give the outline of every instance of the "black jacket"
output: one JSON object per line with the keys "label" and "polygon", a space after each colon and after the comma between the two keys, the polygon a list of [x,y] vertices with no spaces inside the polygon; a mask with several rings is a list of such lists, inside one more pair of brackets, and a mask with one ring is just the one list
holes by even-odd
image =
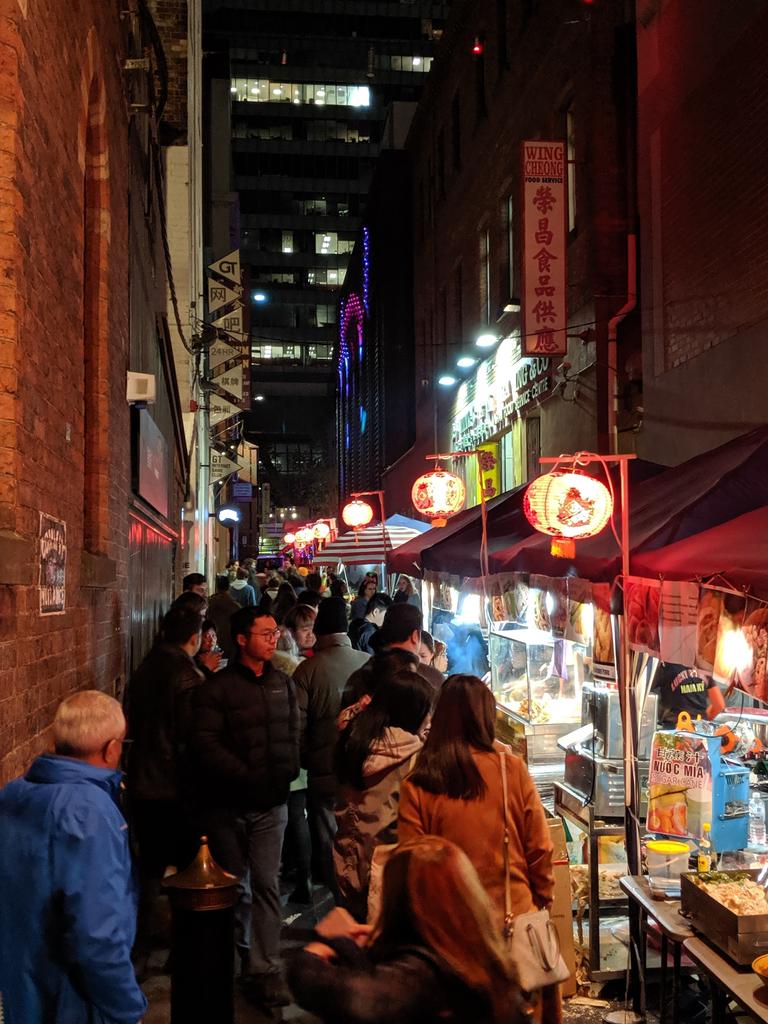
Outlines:
{"label": "black jacket", "polygon": [[337,785],[333,762],[338,733],[336,721],[341,709],[341,698],[349,676],[369,660],[369,655],[353,650],[347,633],[319,636],[313,657],[305,659],[296,669],[293,676],[301,704],[307,715],[307,727],[305,757],[303,763],[308,770],[308,789],[319,797],[331,797],[336,793]]}
{"label": "black jacket", "polygon": [[299,752],[301,733],[301,714],[293,680],[266,662],[262,676],[258,676],[242,664],[237,663],[205,681],[199,689],[192,742],[197,772],[197,792],[200,802],[210,807],[240,810],[266,810],[287,801],[290,783],[299,774]]}
{"label": "black jacket", "polygon": [[157,642],[132,676],[126,692],[125,707],[128,724],[128,734],[133,743],[128,760],[127,780],[129,792],[136,799],[173,801],[180,798],[188,778],[188,744],[192,723],[195,692],[205,678],[191,657],[177,645]]}
{"label": "black jacket", "polygon": [[[302,950],[289,964],[288,979],[297,1003],[329,1024],[442,1024],[490,1024],[491,1014],[487,1000],[480,994],[472,991],[459,979],[430,951],[422,947],[406,946],[391,951],[388,955],[375,957],[357,947],[349,939],[321,940],[336,951],[337,960],[331,963]],[[523,1021],[511,1010],[509,1022]],[[511,993],[510,1007],[515,999]]]}
{"label": "black jacket", "polygon": [[371,640],[375,637],[379,630],[375,624],[363,618],[353,620],[348,631],[353,648],[360,651],[370,654],[375,654],[374,648],[371,644]]}

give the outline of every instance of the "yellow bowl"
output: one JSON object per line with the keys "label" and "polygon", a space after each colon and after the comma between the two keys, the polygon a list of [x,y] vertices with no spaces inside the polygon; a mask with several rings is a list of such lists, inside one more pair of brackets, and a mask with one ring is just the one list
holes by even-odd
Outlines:
{"label": "yellow bowl", "polygon": [[768,982],[768,954],[763,954],[755,959],[752,963],[752,970],[759,976]]}

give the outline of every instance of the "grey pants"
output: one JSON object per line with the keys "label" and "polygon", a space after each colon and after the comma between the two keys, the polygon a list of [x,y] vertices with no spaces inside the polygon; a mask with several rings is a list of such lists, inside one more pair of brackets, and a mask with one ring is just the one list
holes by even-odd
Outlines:
{"label": "grey pants", "polygon": [[226,870],[240,877],[240,899],[235,911],[235,940],[245,974],[253,975],[275,974],[280,971],[280,935],[282,923],[282,907],[279,888],[279,874],[282,846],[288,812],[286,803],[265,811],[248,812],[238,816],[216,816],[209,824],[209,842],[214,859]]}
{"label": "grey pants", "polygon": [[322,881],[330,890],[336,902],[340,899],[336,880],[333,856],[333,849],[337,826],[334,812],[335,798],[331,796],[319,795],[312,792],[311,787],[308,794],[308,803],[307,808],[314,831],[314,839],[317,843],[318,848],[315,853],[323,874]]}

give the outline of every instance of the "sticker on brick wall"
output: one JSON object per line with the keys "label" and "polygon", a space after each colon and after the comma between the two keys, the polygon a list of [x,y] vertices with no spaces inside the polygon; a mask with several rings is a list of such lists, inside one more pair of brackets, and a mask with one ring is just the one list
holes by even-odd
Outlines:
{"label": "sticker on brick wall", "polygon": [[41,512],[39,532],[40,544],[40,568],[39,579],[40,615],[63,614],[65,609],[66,558],[67,553],[66,538],[66,524]]}

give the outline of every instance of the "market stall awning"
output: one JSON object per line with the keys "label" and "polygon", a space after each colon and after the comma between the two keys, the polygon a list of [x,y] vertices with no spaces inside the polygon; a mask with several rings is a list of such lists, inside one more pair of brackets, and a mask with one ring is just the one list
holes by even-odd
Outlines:
{"label": "market stall awning", "polygon": [[638,553],[633,562],[633,571],[639,575],[677,580],[707,579],[718,576],[736,588],[748,588],[759,597],[768,598],[768,507],[761,507],[715,527],[701,532],[659,549]]}
{"label": "market stall awning", "polygon": [[[659,549],[718,526],[744,514],[768,505],[768,427],[762,427],[630,488],[630,548],[632,555]],[[514,538],[508,547],[490,555],[490,572],[513,571],[535,572],[553,576],[576,575],[595,580],[610,580],[620,571],[620,555],[611,531],[607,529],[598,537],[577,543],[574,559],[555,558],[551,555],[549,538],[539,535],[520,540]]]}
{"label": "market stall awning", "polygon": [[387,562],[388,553],[430,529],[427,523],[398,515],[393,515],[387,519],[383,529],[381,524],[375,524],[357,532],[351,531],[338,537],[313,559],[313,565],[334,565],[341,562],[347,565],[356,565],[379,564]]}
{"label": "market stall awning", "polygon": [[[425,522],[426,531],[414,537],[388,555],[388,567],[390,571],[402,573],[419,578],[423,576],[423,554],[429,548],[450,538],[470,523],[480,519],[481,510],[479,505],[463,510],[450,519],[445,527],[430,527]],[[504,495],[495,498],[487,503],[487,508],[493,508],[505,499]]]}

